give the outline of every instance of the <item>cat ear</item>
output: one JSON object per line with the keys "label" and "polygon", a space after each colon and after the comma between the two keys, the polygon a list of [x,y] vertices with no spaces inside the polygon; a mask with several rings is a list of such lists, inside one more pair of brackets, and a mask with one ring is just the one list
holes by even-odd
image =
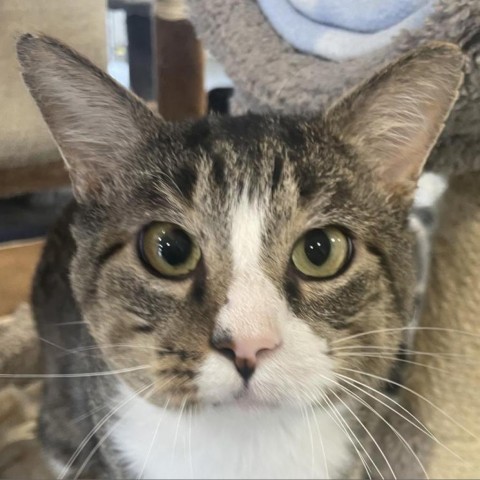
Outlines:
{"label": "cat ear", "polygon": [[354,147],[361,157],[370,162],[373,172],[377,173],[382,184],[393,193],[395,192],[412,195],[417,181],[428,156],[444,126],[445,121],[456,99],[463,78],[462,69],[464,58],[459,48],[451,44],[443,43],[432,43],[414,51],[382,70],[368,81],[345,96],[327,112],[326,119],[337,136]]}
{"label": "cat ear", "polygon": [[119,178],[126,173],[126,161],[160,121],[139,99],[119,85],[110,77],[79,54],[54,39],[44,36],[34,36],[27,34],[22,36],[17,43],[17,53],[22,69],[23,78],[39,108],[62,155],[71,176],[74,193],[78,201],[84,202],[105,197],[107,188],[119,183]]}

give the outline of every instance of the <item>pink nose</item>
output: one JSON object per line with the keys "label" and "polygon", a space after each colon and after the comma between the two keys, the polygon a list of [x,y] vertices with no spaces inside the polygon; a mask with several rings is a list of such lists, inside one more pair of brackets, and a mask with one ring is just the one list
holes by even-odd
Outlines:
{"label": "pink nose", "polygon": [[255,370],[259,357],[263,353],[277,349],[281,343],[281,338],[276,332],[270,332],[267,334],[244,339],[218,338],[212,338],[212,346],[226,357],[233,361],[238,371],[245,381],[248,381],[253,374]]}

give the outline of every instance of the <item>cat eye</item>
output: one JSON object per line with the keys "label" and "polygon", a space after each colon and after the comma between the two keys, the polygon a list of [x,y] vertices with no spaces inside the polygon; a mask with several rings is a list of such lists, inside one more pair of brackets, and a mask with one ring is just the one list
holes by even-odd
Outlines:
{"label": "cat eye", "polygon": [[338,274],[346,267],[352,256],[352,244],[350,238],[345,235],[341,230],[332,226],[319,229],[314,229],[308,232],[298,240],[294,247],[291,258],[294,266],[300,273],[310,278],[325,279],[330,278]]}
{"label": "cat eye", "polygon": [[201,252],[199,247],[191,237],[182,229],[178,226],[170,223],[155,222],[146,226],[139,235],[139,254],[146,265],[160,275],[167,277],[182,277],[187,275],[195,270],[201,257]]}

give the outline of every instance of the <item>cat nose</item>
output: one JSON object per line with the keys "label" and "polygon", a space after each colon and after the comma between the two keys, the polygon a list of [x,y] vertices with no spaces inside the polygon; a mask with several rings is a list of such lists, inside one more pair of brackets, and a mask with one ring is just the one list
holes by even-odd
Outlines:
{"label": "cat nose", "polygon": [[280,346],[281,342],[280,336],[273,331],[268,334],[244,339],[236,339],[226,338],[212,339],[212,345],[215,349],[233,362],[238,372],[245,381],[249,380],[253,374],[257,365],[259,357],[263,353],[275,350]]}

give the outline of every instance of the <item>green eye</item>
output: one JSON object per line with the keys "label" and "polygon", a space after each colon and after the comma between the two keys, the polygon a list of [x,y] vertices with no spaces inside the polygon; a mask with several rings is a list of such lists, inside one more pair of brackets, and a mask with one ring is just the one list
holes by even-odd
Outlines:
{"label": "green eye", "polygon": [[308,232],[301,238],[297,242],[292,253],[292,261],[297,270],[304,275],[309,277],[323,279],[332,277],[339,273],[347,264],[351,257],[351,241],[342,231],[335,227],[328,227],[321,229],[315,229]]}
{"label": "green eye", "polygon": [[186,232],[176,225],[168,223],[156,222],[145,227],[142,231],[139,237],[139,252],[142,259],[146,265],[160,275],[168,277],[179,277],[188,275],[195,270],[201,257],[201,252],[198,246]]}

